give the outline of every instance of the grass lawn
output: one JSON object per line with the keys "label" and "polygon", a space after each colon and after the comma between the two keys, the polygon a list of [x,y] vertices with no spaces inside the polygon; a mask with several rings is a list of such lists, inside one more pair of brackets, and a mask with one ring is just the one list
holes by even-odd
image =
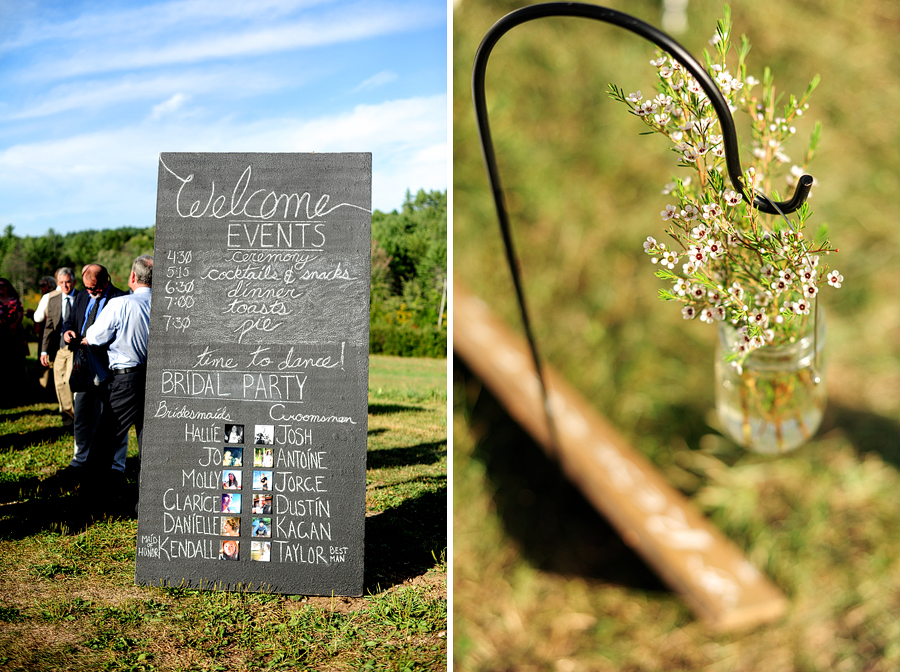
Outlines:
{"label": "grass lawn", "polygon": [[[65,511],[74,494],[54,483],[54,475],[69,462],[72,436],[61,431],[53,402],[0,410],[0,666],[8,670],[358,670],[445,670],[447,658],[447,488],[446,361],[371,356],[370,369],[365,551],[365,596],[360,598],[221,593],[134,586],[136,518],[109,519],[73,529]],[[129,476],[137,446],[132,433]]]}

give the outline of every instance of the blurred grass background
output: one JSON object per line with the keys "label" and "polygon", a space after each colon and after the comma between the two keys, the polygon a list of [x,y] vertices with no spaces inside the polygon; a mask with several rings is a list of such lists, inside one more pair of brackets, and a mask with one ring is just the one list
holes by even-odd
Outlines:
{"label": "blurred grass background", "polygon": [[[764,65],[771,66],[779,92],[800,94],[816,73],[823,78],[787,152],[798,163],[815,119],[824,125],[819,154],[808,171],[815,176],[812,229],[825,222],[840,253],[828,261],[845,275],[844,287],[820,294],[828,313],[829,403],[823,425],[813,442],[783,458],[749,455],[718,434],[713,408],[714,327],[682,320],[679,310],[656,299],[661,286],[640,247],[648,234],[663,240],[661,187],[678,171],[664,138],[639,135],[644,126],[606,96],[607,83],[646,93],[654,90],[653,45],[620,28],[582,19],[544,19],[515,28],[495,46],[486,75],[492,134],[536,332],[544,356],[710,517],[791,598],[791,610],[781,622],[749,632],[715,636],[666,590],[528,441],[459,362],[455,363],[454,434],[454,654],[456,670],[900,670],[900,230],[895,221],[900,194],[900,122],[894,112],[900,102],[900,3],[877,0],[797,2],[735,0],[731,3],[735,38],[745,33],[752,43],[748,72],[761,79]],[[472,61],[480,39],[496,20],[525,3],[491,0],[460,0],[453,15],[454,157],[454,273],[516,329],[520,327],[474,123],[470,86]],[[687,31],[674,36],[699,59],[723,10],[719,1],[690,0]],[[603,3],[661,27],[662,2],[634,0]]]}

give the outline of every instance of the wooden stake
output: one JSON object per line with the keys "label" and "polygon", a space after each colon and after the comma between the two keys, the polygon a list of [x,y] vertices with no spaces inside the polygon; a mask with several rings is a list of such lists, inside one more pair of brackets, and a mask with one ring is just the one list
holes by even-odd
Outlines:
{"label": "wooden stake", "polygon": [[550,405],[558,446],[551,442],[538,381],[525,339],[515,335],[490,312],[489,307],[454,280],[453,293],[453,349],[492,392],[509,413],[561,466],[564,472],[601,514],[615,527],[625,542],[643,557],[669,586],[681,594],[697,616],[719,631],[749,628],[779,619],[789,604],[784,595],[746,559],[738,547],[721,533],[685,496],[668,484],[656,467],[631,447],[605,419],[552,368],[544,366]]}

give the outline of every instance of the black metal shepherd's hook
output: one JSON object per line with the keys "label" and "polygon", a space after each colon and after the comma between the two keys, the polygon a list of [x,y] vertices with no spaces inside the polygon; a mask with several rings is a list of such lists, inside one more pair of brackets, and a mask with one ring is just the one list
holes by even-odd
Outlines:
{"label": "black metal shepherd's hook", "polygon": [[731,182],[751,205],[762,212],[783,215],[793,212],[806,201],[814,180],[810,175],[802,175],[791,199],[778,203],[761,193],[750,194],[744,184],[739,155],[737,135],[729,105],[712,78],[692,55],[669,35],[634,17],[612,9],[582,3],[552,2],[528,6],[514,11],[497,21],[485,35],[476,53],[473,69],[472,92],[481,146],[491,186],[507,257],[526,335],[540,382],[552,440],[556,443],[546,387],[522,289],[491,137],[485,100],[485,77],[488,59],[493,48],[502,36],[517,25],[545,17],[566,16],[592,19],[622,27],[652,42],[672,56],[696,79],[708,97],[720,122],[727,169]]}

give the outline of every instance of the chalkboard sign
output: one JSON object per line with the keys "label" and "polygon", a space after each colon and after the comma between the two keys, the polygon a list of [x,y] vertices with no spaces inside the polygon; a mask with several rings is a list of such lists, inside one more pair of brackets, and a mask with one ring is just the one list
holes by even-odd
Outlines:
{"label": "chalkboard sign", "polygon": [[362,595],[363,586],[371,217],[371,154],[164,153],[160,156],[151,319],[136,556],[136,581],[141,584],[315,595]]}

